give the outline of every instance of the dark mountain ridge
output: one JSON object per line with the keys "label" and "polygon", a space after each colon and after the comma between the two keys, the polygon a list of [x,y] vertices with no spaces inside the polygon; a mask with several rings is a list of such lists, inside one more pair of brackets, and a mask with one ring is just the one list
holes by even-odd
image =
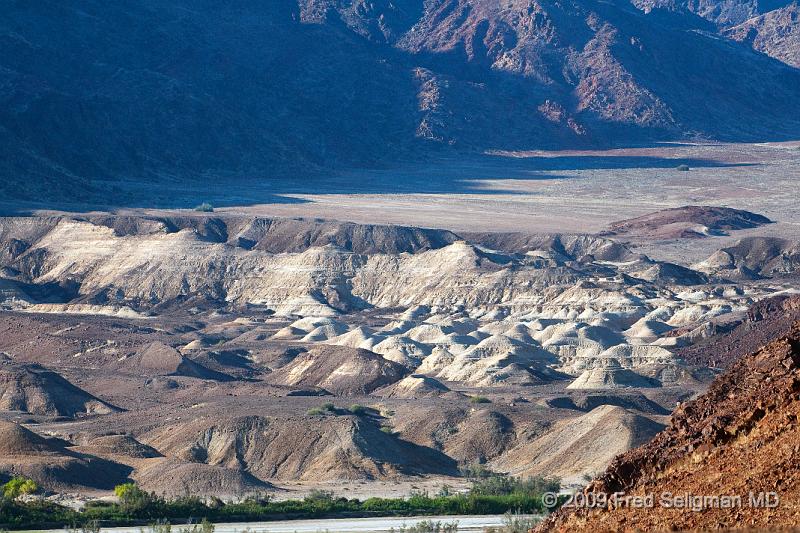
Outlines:
{"label": "dark mountain ridge", "polygon": [[114,187],[127,183],[200,182],[230,178],[265,181],[277,176],[307,176],[323,169],[374,166],[451,149],[465,151],[619,145],[695,136],[728,140],[787,139],[800,133],[800,71],[736,42],[719,37],[714,24],[688,11],[656,8],[646,12],[627,2],[515,0],[503,6],[492,0],[283,0],[217,3],[206,0],[141,1],[134,4],[93,0],[49,1],[8,3],[0,27],[0,176],[0,191],[10,198],[124,204],[126,199]]}

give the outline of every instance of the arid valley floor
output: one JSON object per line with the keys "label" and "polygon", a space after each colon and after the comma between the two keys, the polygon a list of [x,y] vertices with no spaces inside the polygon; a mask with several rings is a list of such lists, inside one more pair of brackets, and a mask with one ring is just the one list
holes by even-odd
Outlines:
{"label": "arid valley floor", "polygon": [[604,152],[514,153],[336,176],[322,184],[272,185],[264,192],[235,183],[185,193],[216,204],[213,214],[173,209],[169,186],[152,191],[158,209],[65,207],[60,211],[4,206],[17,214],[0,219],[0,477],[21,473],[55,493],[101,498],[128,478],[161,495],[201,494],[232,498],[265,491],[287,499],[321,487],[346,496],[405,493],[466,484],[460,470],[478,464],[498,473],[560,477],[566,487],[577,487],[605,469],[614,456],[648,441],[664,427],[677,403],[698,396],[733,358],[758,347],[755,336],[730,344],[713,342],[715,335],[750,327],[753,304],[800,291],[800,209],[795,198],[800,169],[799,143],[753,145],[687,144]]}

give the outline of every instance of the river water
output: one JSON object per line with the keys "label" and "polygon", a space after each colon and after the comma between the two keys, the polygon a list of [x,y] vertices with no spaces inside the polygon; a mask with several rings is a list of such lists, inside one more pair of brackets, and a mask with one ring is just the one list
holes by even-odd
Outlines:
{"label": "river water", "polygon": [[[503,525],[503,515],[486,515],[482,516],[413,517],[363,518],[343,519],[299,520],[227,524],[223,523],[215,524],[215,533],[286,533],[377,533],[388,532],[393,529],[397,532],[404,526],[408,527],[427,520],[445,523],[458,522],[458,533],[465,533],[483,532],[484,528]],[[138,533],[149,528],[131,527],[122,527],[118,528],[103,528],[103,533]],[[171,533],[180,533],[186,526],[174,525]],[[53,530],[52,533],[63,533],[63,530]]]}

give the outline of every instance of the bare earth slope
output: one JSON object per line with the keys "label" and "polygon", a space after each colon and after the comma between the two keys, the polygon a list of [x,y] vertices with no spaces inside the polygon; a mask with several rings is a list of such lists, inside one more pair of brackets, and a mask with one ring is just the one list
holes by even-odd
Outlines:
{"label": "bare earth slope", "polygon": [[609,234],[616,235],[634,236],[666,239],[673,238],[699,238],[711,235],[723,235],[728,231],[755,228],[771,222],[767,217],[746,211],[722,207],[700,206],[685,206],[678,208],[666,209],[632,219],[625,220],[613,223],[609,229]]}
{"label": "bare earth slope", "polygon": [[216,415],[157,429],[143,437],[146,442],[171,456],[191,464],[215,465],[244,471],[263,479],[321,481],[356,479],[386,479],[402,473],[409,474],[426,472],[453,473],[455,462],[436,451],[397,439],[381,431],[373,421],[357,416],[319,416],[302,418],[295,416],[285,419],[255,416],[227,418]]}
{"label": "bare earth slope", "polygon": [[[743,319],[753,302],[792,291],[790,271],[769,277],[780,254],[745,254],[752,269],[763,272],[763,279],[729,282],[678,264],[652,260],[631,245],[596,235],[474,233],[460,236],[445,230],[224,214],[155,214],[138,217],[131,214],[0,218],[0,307],[0,369],[47,367],[86,393],[73,398],[54,380],[45,387],[13,372],[4,386],[0,420],[14,421],[29,440],[43,439],[48,450],[0,454],[1,475],[30,472],[46,490],[93,492],[128,478],[157,493],[197,493],[236,498],[263,491],[294,498],[313,488],[351,489],[347,495],[404,494],[410,485],[465,484],[458,467],[480,463],[499,473],[561,475],[566,487],[576,487],[620,453],[653,437],[674,405],[700,394],[716,374],[701,357],[683,360],[680,352]],[[753,308],[751,322],[792,308],[777,298]],[[715,344],[741,351],[753,337],[746,333]],[[100,481],[88,485],[79,476],[96,467]],[[100,411],[94,401],[123,410]]]}
{"label": "bare earth slope", "polygon": [[[556,476],[563,479],[579,478],[582,473],[600,471],[617,455],[648,440],[661,429],[662,425],[640,414],[613,405],[603,405],[579,417],[563,421],[546,435],[533,441],[519,444],[493,465],[500,471],[507,471],[516,476]],[[615,435],[613,439],[606,437],[611,434]]]}
{"label": "bare earth slope", "polygon": [[53,489],[70,490],[87,488],[109,490],[126,479],[130,469],[118,464],[94,457],[70,451],[57,439],[46,439],[17,424],[0,421],[0,470],[17,475],[29,477],[42,486]]}
{"label": "bare earth slope", "polygon": [[18,411],[41,415],[74,416],[82,414],[108,414],[119,409],[96,398],[75,386],[56,373],[36,365],[16,365],[5,363],[0,365],[0,410]]}

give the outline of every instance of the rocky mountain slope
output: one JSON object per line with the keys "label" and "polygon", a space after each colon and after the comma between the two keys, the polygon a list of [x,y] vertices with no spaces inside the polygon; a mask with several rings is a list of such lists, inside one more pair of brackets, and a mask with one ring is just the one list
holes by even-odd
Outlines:
{"label": "rocky mountain slope", "polygon": [[[656,499],[665,492],[677,495],[740,496],[744,504],[731,509],[706,504],[700,512],[657,505],[649,509],[621,505],[611,509],[562,511],[539,527],[538,531],[573,531],[577,528],[599,531],[658,530],[663,529],[698,530],[747,526],[756,529],[795,525],[797,521],[797,502],[800,495],[800,476],[795,465],[800,439],[798,389],[800,381],[800,323],[796,322],[778,338],[733,364],[725,374],[717,378],[706,393],[697,399],[680,405],[673,415],[668,427],[650,442],[615,459],[607,471],[585,489],[585,493],[612,493],[620,491],[630,495],[656,494]],[[757,495],[763,492],[776,492],[779,502],[777,506],[757,506],[749,502],[751,492]]]}
{"label": "rocky mountain slope", "polygon": [[762,300],[751,306],[743,320],[732,324],[724,323],[712,327],[718,332],[689,346],[677,348],[675,353],[684,360],[696,365],[726,368],[740,358],[756,350],[789,329],[794,322],[800,320],[800,299],[785,294]]}
{"label": "rocky mountain slope", "polygon": [[800,30],[800,20],[797,15],[798,6],[795,0],[782,0],[759,1],[747,0],[701,0],[697,1],[671,0],[635,0],[635,4],[645,11],[658,8],[680,13],[693,13],[714,23],[717,27],[721,35],[747,44],[759,51],[795,67],[800,66],[798,55],[798,37]]}
{"label": "rocky mountain slope", "polygon": [[740,240],[730,247],[721,249],[705,260],[693,266],[698,270],[724,276],[730,279],[757,279],[763,277],[786,275],[794,275],[800,262],[800,242],[785,239],[770,237],[751,237]]}
{"label": "rocky mountain slope", "polygon": [[643,10],[625,2],[515,0],[502,6],[493,0],[406,0],[391,2],[292,0],[230,5],[200,0],[175,0],[111,6],[94,0],[67,3],[47,2],[10,4],[0,27],[4,53],[0,70],[0,165],[2,193],[13,198],[83,201],[113,205],[153,203],[153,189],[164,183],[233,179],[269,180],[277,176],[306,176],[321,168],[373,165],[451,146],[460,151],[615,144],[697,135],[736,140],[792,137],[800,130],[800,119],[793,104],[800,95],[800,71],[733,41],[719,37],[710,23],[685,10]]}
{"label": "rocky mountain slope", "polygon": [[750,44],[756,49],[795,67],[800,67],[800,9],[795,1],[794,3],[759,15],[749,19],[738,25],[726,30],[725,34],[732,39]]}

